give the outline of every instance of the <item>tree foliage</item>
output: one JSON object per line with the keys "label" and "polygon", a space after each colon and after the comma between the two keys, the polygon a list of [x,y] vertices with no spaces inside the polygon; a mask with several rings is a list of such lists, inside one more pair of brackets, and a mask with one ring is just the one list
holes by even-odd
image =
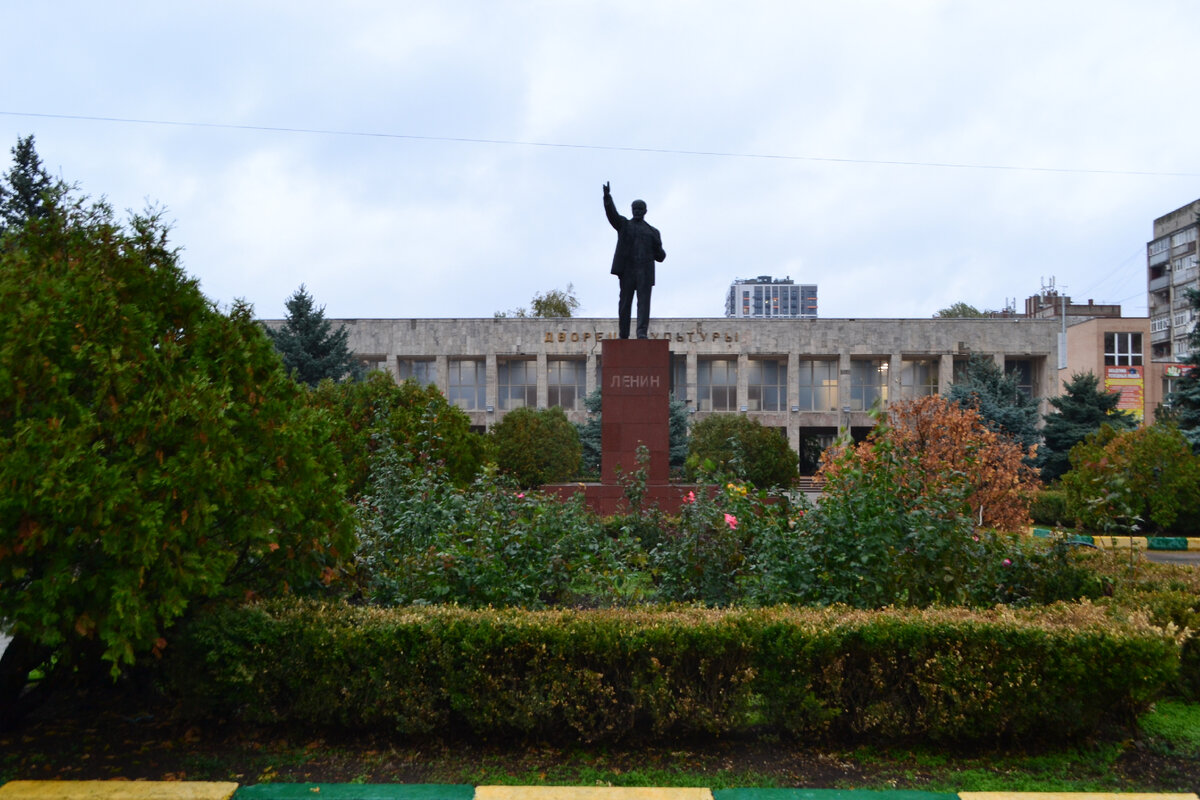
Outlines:
{"label": "tree foliage", "polygon": [[0,235],[10,228],[20,228],[28,221],[44,217],[49,211],[49,204],[66,192],[66,187],[60,182],[53,180],[45,169],[36,151],[33,135],[18,139],[17,143],[12,149],[13,165],[4,175],[0,185]]}
{"label": "tree foliage", "polygon": [[352,526],[327,415],[308,406],[304,391],[283,373],[277,355],[247,305],[237,304],[228,315],[219,312],[181,268],[160,218],[137,215],[122,227],[105,205],[63,200],[46,206],[44,215],[8,236],[0,258],[0,302],[7,320],[0,332],[0,617],[17,641],[56,653],[62,666],[108,661],[114,674],[144,652],[167,646],[167,629],[196,599],[231,593],[281,591],[332,578],[339,559],[351,548]]}
{"label": "tree foliage", "polygon": [[[884,421],[871,434],[866,441],[855,446],[857,453],[851,463],[858,469],[871,469],[881,451],[880,442],[887,441],[886,451],[910,465],[907,475],[900,476],[901,490],[918,498],[922,495],[945,497],[960,492],[962,505],[960,512],[984,527],[1005,531],[1022,531],[1029,523],[1029,507],[1037,488],[1035,474],[1025,461],[1030,453],[1015,442],[989,429],[976,411],[953,403],[938,395],[890,405]],[[829,480],[847,463],[831,451],[825,460],[821,474]]]}
{"label": "tree foliage", "polygon": [[1039,416],[1037,400],[1024,394],[1019,387],[1015,376],[1007,373],[989,356],[975,354],[970,357],[964,376],[950,387],[947,397],[953,402],[976,411],[987,427],[997,433],[1005,435],[1030,452],[1028,463],[1033,463],[1034,449],[1042,437],[1037,427]]}
{"label": "tree foliage", "polygon": [[[1170,409],[1172,419],[1189,442],[1194,452],[1200,455],[1200,323],[1197,323],[1188,336],[1189,354],[1184,363],[1190,367],[1175,383],[1173,390],[1167,399]],[[1187,289],[1187,296],[1194,316],[1200,317],[1200,292],[1195,289]]]}
{"label": "tree foliage", "polygon": [[1068,512],[1085,528],[1098,532],[1112,532],[1126,535],[1139,528],[1159,532],[1177,530],[1188,532],[1200,519],[1200,457],[1194,455],[1183,433],[1173,425],[1158,424],[1119,432],[1106,425],[1076,446],[1070,453],[1071,470],[1063,476],[1062,483],[1067,495]]}
{"label": "tree foliage", "polygon": [[375,371],[361,381],[335,383],[330,380],[322,381],[311,394],[311,403],[326,410],[332,418],[334,444],[340,452],[345,465],[345,478],[350,498],[357,497],[365,489],[370,471],[370,462],[385,445],[405,451],[420,450],[425,458],[441,466],[452,485],[463,487],[473,480],[488,457],[487,439],[470,430],[470,420],[464,412],[450,404],[436,386],[424,385],[412,380],[397,384],[387,373]]}
{"label": "tree foliage", "polygon": [[364,368],[350,350],[348,343],[349,332],[343,324],[335,331],[331,322],[324,317],[324,307],[317,308],[303,283],[286,302],[288,313],[284,324],[277,330],[267,329],[277,348],[289,373],[299,382],[314,387],[324,379],[339,381],[346,379],[360,380]]}
{"label": "tree foliage", "polygon": [[695,424],[692,428],[685,475],[690,480],[696,480],[703,472],[713,472],[747,482],[759,488],[790,486],[798,474],[798,457],[780,432],[764,426],[757,420],[738,414],[713,414]]}
{"label": "tree foliage", "polygon": [[982,318],[987,316],[986,312],[981,311],[975,307],[963,301],[959,301],[945,308],[941,309],[936,313],[935,317],[940,318]]}
{"label": "tree foliage", "polygon": [[552,289],[542,293],[536,293],[531,300],[530,309],[518,308],[506,312],[498,311],[493,315],[497,318],[515,317],[520,318],[530,317],[539,318],[571,318],[581,304],[575,295],[573,285],[568,283],[566,290]]}
{"label": "tree foliage", "polygon": [[[597,388],[583,400],[588,413],[587,421],[576,424],[582,448],[581,466],[584,473],[598,475],[601,469],[602,397],[601,390]],[[690,445],[689,418],[686,403],[673,397],[669,400],[669,465],[672,470],[681,470],[684,466]]]}
{"label": "tree foliage", "polygon": [[560,407],[539,410],[524,407],[511,410],[489,431],[495,450],[497,465],[501,473],[510,476],[520,487],[531,488],[545,484],[563,482],[579,473],[581,454],[581,447],[577,431]]}
{"label": "tree foliage", "polygon": [[1044,445],[1039,450],[1042,479],[1048,482],[1059,479],[1070,468],[1069,453],[1074,446],[1106,424],[1117,430],[1133,428],[1136,424],[1132,415],[1117,408],[1119,394],[1101,391],[1098,377],[1089,372],[1082,374],[1074,374],[1069,381],[1064,382],[1064,394],[1048,400],[1057,411],[1044,416],[1045,425],[1042,430]]}

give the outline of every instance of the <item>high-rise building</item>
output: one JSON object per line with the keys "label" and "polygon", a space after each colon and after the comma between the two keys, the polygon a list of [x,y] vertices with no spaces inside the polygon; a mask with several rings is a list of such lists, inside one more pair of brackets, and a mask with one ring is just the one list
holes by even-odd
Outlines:
{"label": "high-rise building", "polygon": [[1153,226],[1153,239],[1147,244],[1148,296],[1152,361],[1179,362],[1185,360],[1189,352],[1187,338],[1195,324],[1195,315],[1187,296],[1187,289],[1200,289],[1200,256],[1196,247],[1200,226],[1197,216],[1200,211],[1200,199],[1155,220]]}
{"label": "high-rise building", "polygon": [[725,316],[732,318],[806,318],[817,319],[817,286],[813,284],[795,284],[790,278],[774,279],[770,276],[761,276],[751,279],[736,279],[727,292]]}

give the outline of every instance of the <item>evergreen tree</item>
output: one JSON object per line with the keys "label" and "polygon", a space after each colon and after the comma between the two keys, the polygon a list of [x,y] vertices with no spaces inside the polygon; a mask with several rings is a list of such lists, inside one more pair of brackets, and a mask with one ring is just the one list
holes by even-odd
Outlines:
{"label": "evergreen tree", "polygon": [[[1174,389],[1167,398],[1172,418],[1187,439],[1195,453],[1200,454],[1200,322],[1188,335],[1190,353],[1184,363],[1191,368],[1175,382]],[[1194,289],[1188,289],[1187,294],[1194,316],[1200,316],[1200,292]]]}
{"label": "evergreen tree", "polygon": [[332,579],[353,545],[352,519],[328,415],[308,406],[307,392],[285,375],[273,347],[245,303],[222,315],[184,272],[159,217],[138,215],[122,226],[105,205],[65,196],[51,199],[40,217],[6,233],[0,253],[0,303],[8,323],[0,327],[0,575],[0,621],[13,640],[0,662],[0,728],[23,710],[25,678],[40,663],[64,676],[82,674],[106,662],[114,673],[146,654],[158,654],[169,641],[171,625],[197,600],[257,593],[294,591]]}
{"label": "evergreen tree", "polygon": [[1024,394],[1019,388],[1015,376],[1006,374],[992,357],[976,354],[970,357],[965,374],[962,379],[951,386],[947,396],[953,402],[976,411],[990,430],[1008,436],[1027,450],[1037,445],[1041,437],[1037,427],[1039,416],[1037,400]]}
{"label": "evergreen tree", "polygon": [[45,217],[48,212],[47,201],[52,193],[60,194],[67,188],[52,179],[45,169],[35,149],[33,135],[18,139],[16,146],[12,148],[13,165],[4,175],[0,185],[0,236],[9,228],[21,227],[29,220]]}
{"label": "evergreen tree", "polygon": [[287,301],[288,316],[283,326],[277,330],[268,330],[288,372],[299,382],[315,387],[322,380],[328,378],[335,381],[361,379],[364,371],[362,365],[354,357],[348,346],[349,332],[343,324],[334,332],[331,322],[324,317],[324,307],[316,308],[303,283]]}
{"label": "evergreen tree", "polygon": [[[588,474],[599,474],[601,467],[601,414],[602,404],[601,391],[597,389],[585,397],[585,406],[589,414],[587,421],[576,424],[582,449],[582,470]],[[671,397],[669,409],[669,467],[674,470],[683,468],[689,451],[689,418],[686,403]]]}
{"label": "evergreen tree", "polygon": [[1118,409],[1119,394],[1101,391],[1098,376],[1089,373],[1073,375],[1070,381],[1064,382],[1064,394],[1048,400],[1058,411],[1044,416],[1045,425],[1042,431],[1044,446],[1039,452],[1043,480],[1048,482],[1058,479],[1070,469],[1068,454],[1071,449],[1106,423],[1117,430],[1130,429],[1136,425],[1133,415]]}

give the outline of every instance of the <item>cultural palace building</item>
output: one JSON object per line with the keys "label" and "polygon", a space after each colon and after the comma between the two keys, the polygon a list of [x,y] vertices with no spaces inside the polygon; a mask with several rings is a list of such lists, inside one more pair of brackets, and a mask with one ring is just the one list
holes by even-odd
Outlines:
{"label": "cultural palace building", "polygon": [[[861,437],[875,424],[869,412],[892,401],[945,392],[972,354],[982,354],[1017,376],[1021,390],[1041,399],[1060,393],[1058,320],[1014,317],[970,319],[821,319],[651,318],[649,336],[671,342],[671,396],[684,402],[697,420],[711,414],[743,413],[783,432],[794,449],[806,435],[828,444],[843,430]],[[486,431],[513,408],[560,406],[575,423],[587,419],[584,397],[599,387],[601,342],[618,334],[614,318],[504,318],[478,319],[332,319],[333,326],[346,325],[351,350],[370,366],[390,373],[398,380],[413,379],[437,386],[452,403],[468,414],[475,428]]]}

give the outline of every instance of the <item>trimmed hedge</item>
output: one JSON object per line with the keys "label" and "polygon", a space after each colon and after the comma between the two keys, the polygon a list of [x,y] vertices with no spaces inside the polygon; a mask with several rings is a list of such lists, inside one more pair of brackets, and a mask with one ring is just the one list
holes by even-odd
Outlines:
{"label": "trimmed hedge", "polygon": [[194,619],[167,662],[168,688],[191,714],[238,717],[254,723],[296,723],[417,736],[469,733],[480,737],[565,738],[590,742],[697,734],[718,735],[757,730],[846,739],[996,740],[1017,737],[1075,737],[1093,732],[1105,717],[1129,721],[1176,679],[1179,667],[1178,641],[1140,617],[1115,622],[1092,604],[1058,605],[1037,611],[895,610],[872,612],[779,608],[727,612],[694,608],[539,612],[437,608],[382,609],[292,602],[219,609]]}

